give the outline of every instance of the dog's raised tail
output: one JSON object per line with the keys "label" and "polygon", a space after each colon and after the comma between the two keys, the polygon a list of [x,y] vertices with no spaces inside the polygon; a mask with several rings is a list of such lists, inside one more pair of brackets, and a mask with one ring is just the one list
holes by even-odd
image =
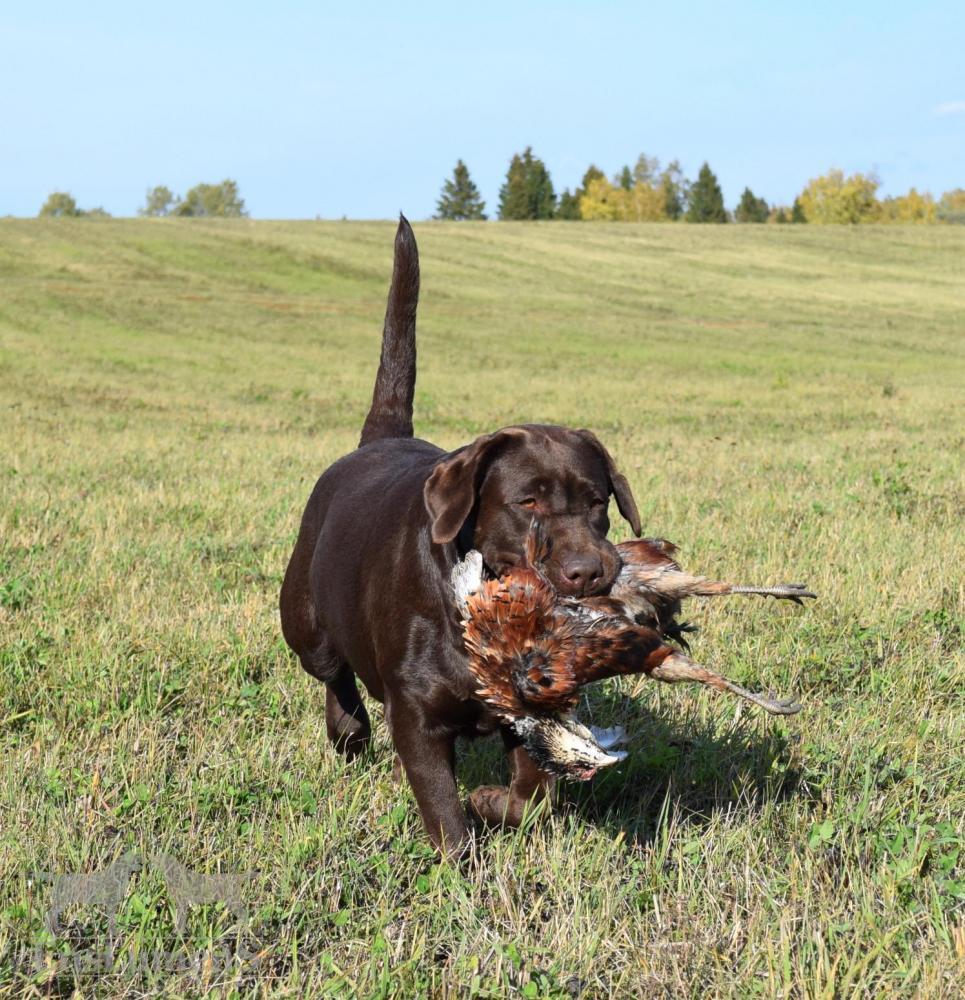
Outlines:
{"label": "dog's raised tail", "polygon": [[406,218],[401,215],[395,239],[393,271],[384,324],[380,361],[371,406],[362,430],[359,447],[379,439],[413,437],[413,402],[416,374],[416,314],[419,290],[419,268],[418,249],[413,232]]}

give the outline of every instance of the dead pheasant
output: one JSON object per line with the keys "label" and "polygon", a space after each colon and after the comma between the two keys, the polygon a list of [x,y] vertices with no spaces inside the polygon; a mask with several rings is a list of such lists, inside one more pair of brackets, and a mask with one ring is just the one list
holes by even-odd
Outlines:
{"label": "dead pheasant", "polygon": [[617,613],[642,625],[648,625],[685,645],[681,632],[689,631],[687,626],[676,623],[682,601],[690,597],[711,597],[735,594],[768,596],[801,604],[804,598],[816,598],[803,584],[783,584],[767,587],[732,584],[686,573],[674,559],[678,547],[665,539],[640,539],[619,543],[616,547],[623,565],[608,598],[588,598],[584,603],[591,606],[595,602],[616,602],[620,606],[611,605]]}
{"label": "dead pheasant", "polygon": [[503,721],[513,726],[538,763],[550,772],[585,779],[623,756],[608,753],[621,736],[586,729],[571,717],[583,685],[612,676],[641,673],[665,682],[695,681],[735,694],[775,714],[793,714],[801,706],[756,694],[703,667],[666,642],[666,636],[676,634],[674,616],[683,597],[698,593],[761,592],[796,600],[810,594],[802,588],[740,588],[685,575],[661,546],[670,543],[626,543],[621,552],[625,566],[608,597],[583,599],[561,598],[539,568],[548,551],[535,520],[527,541],[525,562],[497,580],[482,581],[482,557],[474,551],[452,571],[457,603],[464,616],[465,641],[471,671],[479,686],[476,695],[488,703]]}

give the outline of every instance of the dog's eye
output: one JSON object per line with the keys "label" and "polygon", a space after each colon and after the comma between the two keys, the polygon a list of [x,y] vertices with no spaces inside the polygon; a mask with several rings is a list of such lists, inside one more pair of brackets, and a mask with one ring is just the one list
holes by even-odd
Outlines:
{"label": "dog's eye", "polygon": [[530,497],[519,501],[518,505],[526,509],[533,509],[537,506],[537,502],[535,498]]}

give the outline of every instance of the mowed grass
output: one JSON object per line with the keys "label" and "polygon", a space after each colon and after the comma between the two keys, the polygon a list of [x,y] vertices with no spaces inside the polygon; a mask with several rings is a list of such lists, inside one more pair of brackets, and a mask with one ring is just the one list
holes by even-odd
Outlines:
{"label": "mowed grass", "polygon": [[[464,865],[440,864],[429,849],[408,787],[392,782],[393,754],[375,705],[376,743],[368,758],[347,766],[324,739],[324,691],[289,654],[280,636],[276,597],[304,503],[319,472],[355,445],[371,393],[390,267],[394,224],[62,220],[0,222],[0,642],[0,995],[84,995],[767,997],[958,996],[965,976],[965,671],[963,667],[963,389],[965,377],[965,229],[612,226],[579,224],[416,225],[423,263],[417,433],[450,447],[510,422],[560,422],[595,429],[631,480],[647,531],[679,542],[686,567],[752,582],[805,580],[821,597],[806,608],[748,599],[695,606],[694,656],[744,683],[801,699],[803,713],[780,720],[704,690],[629,679],[589,691],[582,717],[632,733],[630,759],[590,784],[565,786],[553,811],[520,832],[485,832]],[[198,872],[245,872],[251,927],[242,934],[220,904],[191,908],[182,940],[161,875],[149,862],[129,882],[110,959],[104,909],[71,907],[56,939],[43,928],[52,890],[31,873],[96,871],[127,850],[168,853]],[[491,740],[459,748],[462,790],[506,776],[499,747]],[[615,538],[628,533],[613,509]]]}

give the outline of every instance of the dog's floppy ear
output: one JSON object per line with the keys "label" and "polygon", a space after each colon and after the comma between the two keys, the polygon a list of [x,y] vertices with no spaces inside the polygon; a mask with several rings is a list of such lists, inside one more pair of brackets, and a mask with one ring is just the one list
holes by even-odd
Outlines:
{"label": "dog's floppy ear", "polygon": [[609,481],[610,490],[616,500],[619,511],[624,518],[630,524],[635,536],[640,537],[642,530],[638,509],[627,480],[618,470],[610,454],[592,431],[584,429],[577,432],[594,446],[598,450],[605,462]]}
{"label": "dog's floppy ear", "polygon": [[474,507],[479,486],[486,468],[501,446],[514,439],[527,436],[522,428],[508,428],[478,438],[471,444],[455,452],[438,463],[425,483],[423,494],[425,505],[430,517],[432,541],[439,544],[453,541]]}

